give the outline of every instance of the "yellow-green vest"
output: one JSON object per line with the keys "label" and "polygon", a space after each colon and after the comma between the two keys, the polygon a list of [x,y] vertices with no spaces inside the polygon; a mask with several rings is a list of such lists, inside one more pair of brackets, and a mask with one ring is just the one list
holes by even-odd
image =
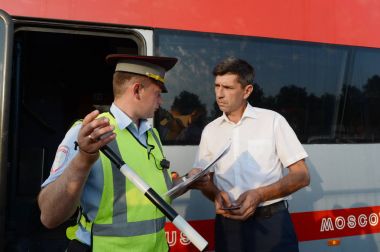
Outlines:
{"label": "yellow-green vest", "polygon": [[[91,233],[92,237],[92,251],[110,251],[114,252],[123,251],[143,252],[141,251],[168,251],[165,233],[163,229],[166,219],[159,209],[154,206],[119,170],[108,158],[101,153],[101,159],[104,181],[102,194],[98,211],[94,220],[90,221],[85,218],[85,213],[80,216],[79,224]],[[109,113],[103,113],[98,117],[107,117],[115,128],[116,140],[108,144],[116,153],[120,155],[126,164],[160,195],[162,195],[171,187],[171,180],[168,169],[163,169],[159,162],[164,158],[160,141],[156,129],[147,131],[147,144],[148,148],[143,145],[126,129],[120,129],[117,124],[113,116]],[[170,197],[164,197],[164,200],[170,203]],[[68,237],[72,236],[68,230]]]}

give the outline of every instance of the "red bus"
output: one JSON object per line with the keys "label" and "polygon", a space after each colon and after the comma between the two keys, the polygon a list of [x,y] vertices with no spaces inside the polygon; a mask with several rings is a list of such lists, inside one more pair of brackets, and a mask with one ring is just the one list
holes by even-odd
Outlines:
{"label": "red bus", "polygon": [[[66,247],[65,227],[75,221],[75,217],[57,229],[48,230],[41,226],[36,198],[42,182],[48,177],[58,144],[72,123],[94,108],[106,108],[112,100],[111,80],[113,70],[103,62],[108,53],[123,53],[177,57],[180,61],[167,77],[169,93],[164,95],[164,104],[152,120],[159,132],[172,169],[182,174],[191,168],[203,127],[220,113],[214,103],[212,67],[227,55],[245,59],[255,67],[257,73],[255,90],[250,102],[255,106],[276,110],[288,120],[310,156],[307,161],[312,179],[310,186],[294,194],[289,205],[302,251],[380,251],[380,193],[378,164],[380,160],[380,45],[380,2],[359,0],[337,1],[325,0],[261,1],[255,0],[232,3],[220,1],[134,1],[130,0],[90,1],[13,0],[0,2],[0,251],[64,251]],[[198,191],[191,191],[174,201],[173,206],[183,216],[209,241],[209,251],[214,250],[213,231],[214,207]],[[168,242],[173,251],[197,251],[182,234],[168,222],[166,226]]]}

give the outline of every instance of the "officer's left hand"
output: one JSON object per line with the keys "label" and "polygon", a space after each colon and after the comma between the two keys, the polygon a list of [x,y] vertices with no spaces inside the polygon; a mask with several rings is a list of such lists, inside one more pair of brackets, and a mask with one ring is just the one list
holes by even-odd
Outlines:
{"label": "officer's left hand", "polygon": [[258,190],[257,189],[253,189],[247,191],[240,195],[238,199],[236,200],[235,205],[241,206],[240,207],[240,208],[236,210],[232,210],[228,211],[228,214],[224,214],[225,217],[237,220],[245,220],[252,216],[254,213],[256,209],[261,202],[261,196]]}
{"label": "officer's left hand", "polygon": [[[203,188],[207,186],[210,181],[210,177],[209,173],[206,174],[196,180],[195,182],[191,184],[189,188],[193,189],[197,189],[201,190]],[[187,175],[187,177],[190,177],[195,175],[202,171],[200,168],[193,168]]]}
{"label": "officer's left hand", "polygon": [[[186,180],[186,179],[199,173],[202,170],[199,168],[193,168],[190,172],[185,175],[181,177],[179,176],[177,172],[172,172],[172,178],[174,185],[176,185]],[[210,181],[210,175],[208,174],[205,175],[199,178],[188,187],[188,188],[193,189],[198,189],[200,190],[206,186],[207,186]]]}

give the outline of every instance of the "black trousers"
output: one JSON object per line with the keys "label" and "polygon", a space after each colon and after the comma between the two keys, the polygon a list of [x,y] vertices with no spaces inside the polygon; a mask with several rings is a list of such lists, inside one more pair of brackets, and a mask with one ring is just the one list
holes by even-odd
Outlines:
{"label": "black trousers", "polygon": [[220,215],[217,215],[215,221],[215,251],[218,252],[298,252],[298,242],[288,210],[283,201],[269,206],[258,208],[253,216],[245,221],[238,221],[226,218]]}

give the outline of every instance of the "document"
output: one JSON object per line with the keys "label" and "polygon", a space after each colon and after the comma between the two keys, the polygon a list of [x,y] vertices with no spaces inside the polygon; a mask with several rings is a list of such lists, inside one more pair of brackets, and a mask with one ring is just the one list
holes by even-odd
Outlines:
{"label": "document", "polygon": [[198,179],[208,173],[210,168],[223,156],[225,155],[230,147],[232,141],[228,141],[226,145],[215,155],[214,159],[209,162],[200,172],[190,177],[186,178],[187,177],[182,177],[183,181],[178,184],[164,194],[172,198],[175,198],[179,193],[184,191],[184,190]]}

